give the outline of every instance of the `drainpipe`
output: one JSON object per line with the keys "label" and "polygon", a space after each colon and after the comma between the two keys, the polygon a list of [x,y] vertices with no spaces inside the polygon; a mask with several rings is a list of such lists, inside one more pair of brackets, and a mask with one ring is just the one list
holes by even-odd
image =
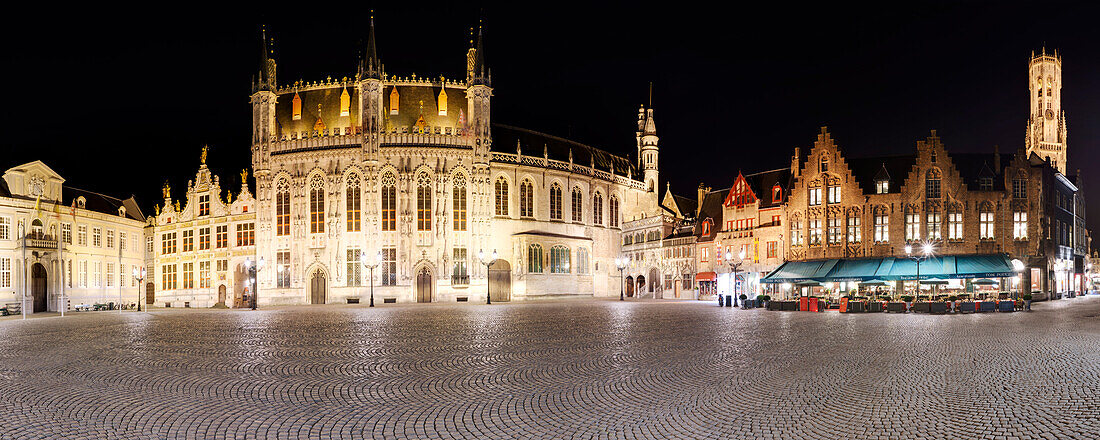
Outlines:
{"label": "drainpipe", "polygon": [[21,222],[19,225],[20,235],[22,242],[22,278],[21,307],[22,319],[26,320],[26,308],[27,278],[26,242],[25,223]]}

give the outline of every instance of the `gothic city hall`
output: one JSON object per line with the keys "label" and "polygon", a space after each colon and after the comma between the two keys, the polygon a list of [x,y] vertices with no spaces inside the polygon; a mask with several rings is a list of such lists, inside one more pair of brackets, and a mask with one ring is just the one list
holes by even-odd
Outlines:
{"label": "gothic city hall", "polygon": [[259,305],[365,302],[369,293],[382,302],[423,302],[504,301],[551,296],[618,296],[621,222],[658,214],[658,145],[652,109],[640,108],[636,127],[622,127],[624,142],[636,142],[638,155],[628,159],[590,146],[523,128],[492,123],[493,90],[480,30],[467,52],[455,55],[455,63],[465,63],[466,78],[390,74],[377,50],[372,18],[364,56],[348,78],[278,83],[275,58],[265,37],[262,62],[253,86],[251,148],[255,195],[244,185],[236,200],[222,201],[220,182],[209,174],[205,149],[197,176],[189,185],[183,203],[173,202],[169,186],[151,226],[152,281],[157,306],[204,307],[221,303],[240,306],[254,290]]}

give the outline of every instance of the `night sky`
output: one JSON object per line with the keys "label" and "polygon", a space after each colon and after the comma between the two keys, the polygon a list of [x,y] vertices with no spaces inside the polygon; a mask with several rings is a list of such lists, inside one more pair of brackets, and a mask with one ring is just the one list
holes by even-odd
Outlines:
{"label": "night sky", "polygon": [[[378,5],[375,12],[379,54],[389,74],[463,77],[469,27],[484,16],[486,55],[494,80],[493,120],[566,137],[619,154],[633,154],[636,108],[647,101],[650,81],[661,150],[661,177],[678,193],[692,197],[700,181],[714,187],[727,187],[738,173],[786,167],[794,148],[811,146],[821,125],[827,125],[843,151],[852,156],[908,153],[935,128],[950,152],[1014,151],[1023,145],[1028,111],[1027,64],[1031,51],[1045,47],[1063,54],[1063,104],[1068,124],[1069,169],[1084,170],[1091,230],[1100,225],[1100,180],[1093,171],[1100,160],[1100,8],[1088,4],[1033,2],[1022,3],[925,4],[901,9],[838,7],[827,3],[813,8],[779,2],[757,9],[671,9],[691,2],[646,8],[645,2],[599,6],[538,2],[509,7]],[[118,196],[136,195],[147,215],[160,200],[159,187],[170,179],[176,198],[196,172],[201,145],[210,144],[209,166],[222,178],[222,188],[239,189],[239,170],[250,166],[250,82],[259,65],[261,22],[275,39],[280,84],[352,76],[366,36],[367,6],[336,10],[318,5],[283,15],[242,13],[214,9],[162,11],[135,18],[133,10],[55,10],[26,12],[4,29],[6,68],[3,118],[10,122],[2,142],[2,169],[39,158],[68,180],[66,184]]]}

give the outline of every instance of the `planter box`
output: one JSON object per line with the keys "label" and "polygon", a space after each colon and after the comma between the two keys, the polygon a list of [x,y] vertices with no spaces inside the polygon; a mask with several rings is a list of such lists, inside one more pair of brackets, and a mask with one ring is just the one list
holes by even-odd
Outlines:
{"label": "planter box", "polygon": [[976,302],[976,312],[980,312],[982,313],[989,312],[993,312],[995,309],[995,303],[991,301],[983,301],[979,302]]}
{"label": "planter box", "polygon": [[888,302],[887,305],[887,312],[905,313],[906,309],[906,304],[903,302]]}
{"label": "planter box", "polygon": [[999,301],[997,311],[1000,312],[1015,312],[1015,305],[1014,301],[1008,300]]}
{"label": "planter box", "polygon": [[782,310],[787,311],[798,311],[799,307],[799,305],[798,301],[784,301],[782,305]]}
{"label": "planter box", "polygon": [[960,313],[973,313],[976,311],[975,307],[975,303],[970,301],[963,301],[958,304],[958,309]]}
{"label": "planter box", "polygon": [[930,313],[930,303],[926,302],[918,302],[913,305],[912,310],[913,312],[922,313]]}
{"label": "planter box", "polygon": [[847,312],[852,313],[861,313],[865,311],[865,303],[857,301],[855,302],[849,302],[847,305]]}
{"label": "planter box", "polygon": [[948,308],[948,304],[943,302],[931,302],[933,303],[928,303],[930,308],[929,313],[938,314],[945,314]]}
{"label": "planter box", "polygon": [[873,302],[869,303],[869,307],[868,311],[872,313],[880,313],[884,311],[882,302],[874,301],[876,302]]}

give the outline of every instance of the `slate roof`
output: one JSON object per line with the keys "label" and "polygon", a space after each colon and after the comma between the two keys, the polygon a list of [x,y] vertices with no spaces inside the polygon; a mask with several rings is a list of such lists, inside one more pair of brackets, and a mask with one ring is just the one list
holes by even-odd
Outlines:
{"label": "slate roof", "polygon": [[11,194],[6,182],[4,179],[0,178],[0,197],[11,197]]}
{"label": "slate roof", "polygon": [[572,151],[573,162],[579,165],[588,166],[594,162],[595,168],[604,171],[610,171],[614,164],[614,174],[626,176],[629,169],[633,178],[639,181],[642,177],[642,173],[633,161],[624,157],[615,155],[596,148],[563,138],[522,128],[501,124],[494,123],[492,134],[493,138],[492,151],[515,154],[518,140],[522,155],[541,158],[546,150],[550,159],[569,162],[570,151]]}
{"label": "slate roof", "polygon": [[868,157],[860,158],[845,157],[845,161],[864,194],[875,194],[875,179],[884,172],[889,176],[889,193],[899,193],[903,182],[909,175],[917,159],[916,153],[909,155]]}
{"label": "slate roof", "polygon": [[[699,237],[697,241],[709,241],[713,240],[717,233],[722,227],[724,210],[723,203],[731,188],[726,188],[718,190],[711,191],[704,195],[702,206],[695,231],[695,235]],[[709,218],[712,222],[708,236],[702,235],[702,222]]]}
{"label": "slate roof", "polygon": [[[791,178],[790,168],[782,168],[774,170],[761,172],[747,175],[743,175],[750,188],[760,201],[760,208],[768,208],[782,205],[786,200],[788,196],[787,192],[790,186]],[[773,202],[772,193],[772,188],[778,183],[782,189],[782,195],[778,202]]]}
{"label": "slate roof", "polygon": [[104,195],[99,193],[66,186],[63,186],[62,193],[62,199],[70,204],[76,198],[82,196],[85,198],[85,209],[96,212],[112,215],[118,215],[118,208],[125,205],[126,211],[126,216],[132,219],[144,222],[145,218],[140,209],[137,203],[133,197],[124,200]]}

